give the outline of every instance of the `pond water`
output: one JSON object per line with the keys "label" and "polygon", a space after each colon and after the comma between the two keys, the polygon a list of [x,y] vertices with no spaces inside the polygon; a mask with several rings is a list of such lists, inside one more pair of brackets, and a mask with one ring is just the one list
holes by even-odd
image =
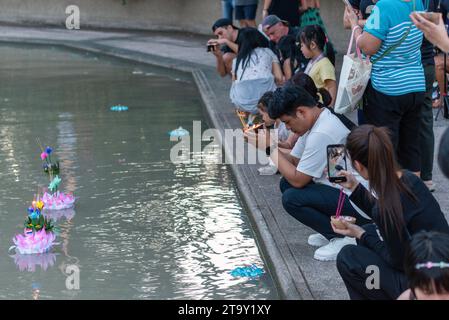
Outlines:
{"label": "pond water", "polygon": [[[202,120],[202,130],[206,129],[200,97],[190,75],[76,51],[44,46],[2,45],[0,49],[1,64],[0,71],[0,299],[278,299],[272,278],[268,272],[256,279],[234,278],[228,273],[235,268],[253,263],[266,269],[230,171],[226,165],[208,164],[174,164],[170,162],[170,149],[175,143],[169,140],[168,132],[180,126],[192,131],[193,120]],[[20,255],[8,250],[15,234],[22,232],[28,206],[39,188],[47,186],[49,181],[43,170],[37,138],[46,146],[51,146],[61,165],[62,191],[73,192],[77,198],[76,209],[61,213],[56,222],[59,229],[58,244],[49,253],[41,255]],[[70,290],[68,274],[79,268],[79,289]],[[118,104],[130,107],[127,112],[111,112],[110,107]]]}

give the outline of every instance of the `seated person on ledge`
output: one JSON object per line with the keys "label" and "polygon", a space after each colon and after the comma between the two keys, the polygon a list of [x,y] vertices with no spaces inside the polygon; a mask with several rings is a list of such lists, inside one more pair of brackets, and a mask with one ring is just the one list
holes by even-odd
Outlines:
{"label": "seated person on ledge", "polygon": [[[264,126],[267,135],[266,144],[273,138],[269,136],[271,135],[269,130],[277,130],[277,145],[280,151],[286,153],[290,153],[292,149],[299,137],[300,136],[296,134],[287,129],[284,123],[279,119],[271,119],[268,113],[268,106],[272,97],[273,97],[273,92],[270,91],[265,93],[259,101],[258,106],[258,110],[263,120]],[[269,165],[265,166],[258,169],[260,175],[273,175],[278,172],[277,168],[270,158],[269,161]]]}

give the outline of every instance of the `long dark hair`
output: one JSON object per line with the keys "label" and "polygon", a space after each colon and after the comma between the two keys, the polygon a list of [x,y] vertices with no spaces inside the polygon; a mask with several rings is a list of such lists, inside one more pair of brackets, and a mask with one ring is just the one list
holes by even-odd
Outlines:
{"label": "long dark hair", "polygon": [[239,31],[239,34],[236,42],[238,46],[238,51],[236,59],[236,63],[234,73],[236,74],[239,67],[240,63],[242,64],[242,70],[245,70],[250,60],[255,48],[266,48],[270,45],[268,41],[256,28],[249,28],[244,28]]}
{"label": "long dark hair", "polygon": [[279,51],[282,58],[281,63],[283,64],[285,60],[290,59],[290,67],[292,71],[292,75],[300,65],[300,50],[296,44],[296,40],[294,36],[290,35],[285,36],[281,37],[277,45]]}
{"label": "long dark hair", "polygon": [[292,78],[288,81],[286,85],[291,84],[297,85],[304,88],[308,93],[318,101],[322,100],[322,105],[327,106],[332,102],[332,98],[329,92],[325,88],[317,89],[316,85],[311,77],[303,72],[299,72],[294,74]]}
{"label": "long dark hair", "polygon": [[315,42],[318,47],[331,62],[335,67],[335,52],[332,44],[328,40],[327,36],[323,30],[319,25],[307,25],[302,31],[299,35],[299,40],[310,49],[311,42]]}
{"label": "long dark hair", "polygon": [[423,231],[413,236],[405,253],[404,268],[405,273],[409,282],[409,286],[412,290],[418,288],[428,294],[438,293],[436,294],[449,293],[449,269],[447,266],[443,268],[436,266],[430,268],[422,266],[429,262],[436,263],[442,262],[449,263],[449,235],[436,232],[425,232]]}
{"label": "long dark hair", "polygon": [[388,233],[395,230],[402,236],[405,224],[401,199],[401,195],[406,195],[416,201],[416,197],[398,176],[397,173],[400,169],[395,157],[395,151],[387,128],[379,128],[372,125],[363,125],[352,130],[347,139],[346,148],[353,162],[357,161],[367,168],[368,172],[370,189],[375,193],[378,200],[378,208],[381,222],[386,232]]}

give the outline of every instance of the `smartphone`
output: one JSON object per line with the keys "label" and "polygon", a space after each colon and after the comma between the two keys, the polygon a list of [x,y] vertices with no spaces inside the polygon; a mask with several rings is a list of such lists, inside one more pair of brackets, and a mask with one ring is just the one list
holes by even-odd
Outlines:
{"label": "smartphone", "polygon": [[256,124],[249,127],[243,128],[243,131],[246,132],[255,131],[253,132],[258,133],[258,130],[263,127],[264,124],[262,123],[258,123],[260,124]]}
{"label": "smartphone", "polygon": [[346,182],[346,177],[338,176],[337,173],[342,170],[347,170],[346,150],[345,145],[341,144],[336,145],[327,145],[327,159],[328,175],[329,181],[333,183],[337,183]]}
{"label": "smartphone", "polygon": [[431,12],[421,11],[417,11],[416,14],[418,14],[425,19],[435,24],[439,24],[441,13],[437,12]]}

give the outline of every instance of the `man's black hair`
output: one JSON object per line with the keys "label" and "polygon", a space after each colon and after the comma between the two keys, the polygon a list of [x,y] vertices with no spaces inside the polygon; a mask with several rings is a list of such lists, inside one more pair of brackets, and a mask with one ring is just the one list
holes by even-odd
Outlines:
{"label": "man's black hair", "polygon": [[212,31],[215,32],[216,30],[217,29],[223,27],[232,26],[232,28],[238,30],[238,28],[232,24],[234,23],[229,19],[225,18],[220,18],[222,19],[219,19],[214,23],[212,27]]}
{"label": "man's black hair", "polygon": [[294,115],[298,106],[306,107],[311,107],[309,108],[317,107],[318,103],[304,88],[294,85],[288,85],[275,90],[268,106],[268,111],[270,118],[274,119],[278,119],[283,115]]}
{"label": "man's black hair", "polygon": [[267,113],[269,104],[273,96],[273,92],[271,91],[266,91],[259,100],[258,103],[258,108],[263,110],[265,113],[266,111]]}

